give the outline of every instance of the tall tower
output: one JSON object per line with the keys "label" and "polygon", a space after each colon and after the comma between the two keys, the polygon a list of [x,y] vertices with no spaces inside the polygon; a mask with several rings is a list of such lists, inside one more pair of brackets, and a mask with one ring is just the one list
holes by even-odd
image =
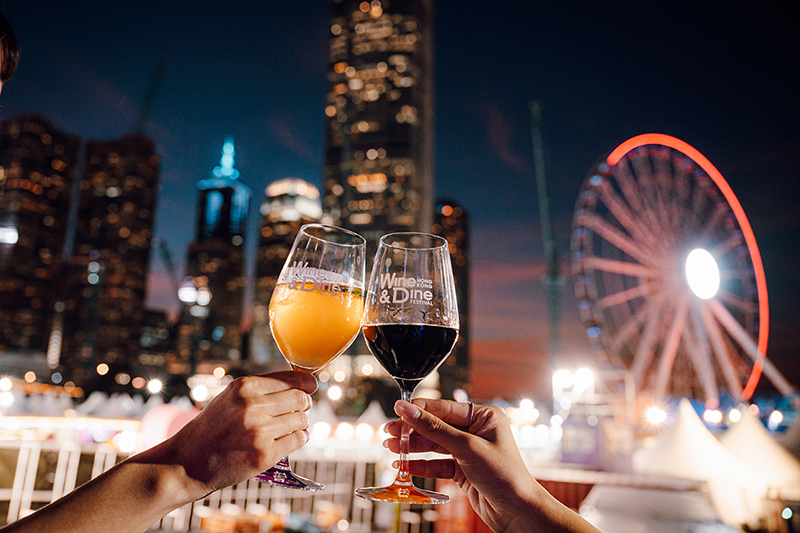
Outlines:
{"label": "tall tower", "polygon": [[93,140],[87,143],[83,175],[80,185],[80,198],[73,255],[68,266],[69,290],[64,302],[64,342],[77,381],[86,384],[98,378],[94,370],[99,363],[106,363],[110,369],[105,379],[113,378],[117,372],[129,371],[136,361],[145,311],[145,301],[155,209],[160,175],[160,161],[151,138],[140,134],[131,134],[112,141]]}
{"label": "tall tower", "polygon": [[238,181],[239,172],[234,167],[234,142],[229,138],[224,144],[219,166],[214,169],[212,177],[198,182],[199,202],[195,241],[189,246],[187,254],[187,282],[193,284],[205,298],[190,302],[182,314],[177,343],[178,357],[192,366],[207,360],[222,363],[240,360],[242,347],[241,321],[246,280],[244,266],[244,244],[251,190]]}
{"label": "tall tower", "polygon": [[57,276],[61,273],[72,189],[79,148],[79,139],[57,129],[45,118],[32,114],[18,116],[0,126],[0,352],[11,350],[45,352],[55,302],[53,298],[60,284]]}
{"label": "tall tower", "polygon": [[380,1],[334,0],[331,27],[326,115],[326,153],[323,185],[325,211],[330,213],[335,223],[364,235],[368,242],[368,258],[373,255],[380,235],[394,231],[430,231],[432,223],[434,178],[433,169],[433,8],[431,0]]}
{"label": "tall tower", "polygon": [[469,245],[469,220],[466,212],[453,199],[439,199],[436,205],[435,216],[432,232],[445,238],[448,242],[454,277],[460,324],[459,339],[451,354],[438,369],[440,389],[443,398],[453,398],[453,392],[457,389],[464,389],[468,383],[470,358],[469,353]]}
{"label": "tall tower", "polygon": [[255,362],[278,368],[287,366],[270,332],[268,311],[270,300],[279,275],[295,239],[302,225],[317,222],[322,218],[322,211],[319,190],[313,185],[300,179],[286,178],[272,183],[265,189],[265,198],[260,210],[261,217],[258,248],[256,258],[256,272],[252,327],[250,333],[250,357]]}

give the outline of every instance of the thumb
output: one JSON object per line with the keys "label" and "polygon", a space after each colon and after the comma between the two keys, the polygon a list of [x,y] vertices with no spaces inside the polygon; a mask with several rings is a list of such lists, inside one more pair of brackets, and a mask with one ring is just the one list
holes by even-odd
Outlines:
{"label": "thumb", "polygon": [[411,403],[399,399],[395,405],[395,412],[418,434],[443,448],[452,454],[454,450],[464,449],[464,443],[470,435],[448,424],[439,418]]}

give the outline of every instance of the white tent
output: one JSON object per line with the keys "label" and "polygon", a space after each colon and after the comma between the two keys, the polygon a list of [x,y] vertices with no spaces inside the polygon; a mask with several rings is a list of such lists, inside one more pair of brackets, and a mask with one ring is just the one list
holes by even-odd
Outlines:
{"label": "white tent", "polygon": [[771,486],[786,489],[800,487],[800,462],[782,446],[774,440],[761,422],[746,410],[743,410],[742,418],[723,434],[720,440],[724,447],[745,462],[761,471],[769,480]]}
{"label": "white tent", "polygon": [[387,418],[379,402],[373,400],[367,408],[356,421],[357,424],[365,423],[377,427],[389,422],[389,418]]}
{"label": "white tent", "polygon": [[755,523],[761,515],[761,498],[765,494],[768,483],[760,472],[747,464],[723,447],[705,426],[688,401],[684,398],[680,403],[678,414],[673,424],[664,430],[652,447],[637,450],[633,458],[634,470],[640,473],[662,475],[707,482],[712,500],[721,519],[726,523],[737,526],[747,523]]}

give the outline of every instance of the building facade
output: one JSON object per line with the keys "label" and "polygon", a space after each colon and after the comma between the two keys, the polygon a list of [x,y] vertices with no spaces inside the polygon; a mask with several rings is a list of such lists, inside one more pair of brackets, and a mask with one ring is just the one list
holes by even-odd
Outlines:
{"label": "building facade", "polygon": [[368,240],[368,257],[373,257],[379,237],[391,231],[429,231],[432,224],[434,179],[433,172],[433,43],[432,34],[433,8],[431,0],[379,1],[334,0],[330,36],[328,87],[326,102],[326,148],[323,184],[324,210],[332,216],[334,223],[362,234]]}
{"label": "building facade", "polygon": [[194,301],[187,301],[181,313],[176,349],[178,358],[193,367],[204,361],[213,361],[221,364],[239,361],[242,357],[242,315],[246,282],[244,263],[244,246],[251,191],[238,180],[239,172],[234,167],[235,150],[232,139],[224,143],[220,165],[214,169],[212,177],[198,182],[199,200],[195,241],[188,247],[185,283],[193,285],[197,292]]}
{"label": "building facade", "polygon": [[442,236],[448,241],[457,299],[460,325],[458,341],[450,355],[438,369],[440,392],[444,398],[453,398],[454,391],[458,389],[467,389],[470,362],[469,345],[470,334],[469,327],[469,222],[467,214],[457,202],[451,199],[438,199],[436,207],[432,233]]}
{"label": "building facade", "polygon": [[3,123],[0,129],[0,352],[13,351],[30,351],[44,353],[48,343],[55,303],[53,296],[61,286],[59,278],[62,270],[72,192],[79,150],[79,139],[56,128],[45,118],[33,114],[21,115]]}
{"label": "building facade", "polygon": [[145,316],[145,303],[150,254],[160,173],[160,159],[150,138],[140,134],[131,134],[112,141],[98,140],[89,141],[86,147],[73,254],[69,261],[66,275],[68,291],[60,305],[63,309],[64,353],[77,384],[89,384],[98,379],[94,369],[104,362],[110,370],[102,378],[110,379],[119,374],[128,373],[137,360],[141,331]]}
{"label": "building facade", "polygon": [[265,365],[270,368],[282,368],[287,366],[271,334],[268,313],[270,300],[281,270],[302,225],[321,221],[322,213],[319,189],[302,179],[288,178],[272,182],[265,190],[265,197],[260,209],[259,241],[256,256],[255,291],[252,312],[252,326],[250,332],[250,357],[252,361]]}

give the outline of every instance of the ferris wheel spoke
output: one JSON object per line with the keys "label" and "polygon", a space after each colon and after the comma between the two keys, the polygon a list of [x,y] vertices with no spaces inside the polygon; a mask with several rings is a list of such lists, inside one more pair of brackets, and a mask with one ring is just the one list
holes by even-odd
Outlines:
{"label": "ferris wheel spoke", "polygon": [[642,248],[639,244],[604,220],[596,215],[589,215],[586,220],[586,226],[592,229],[601,237],[627,254],[631,257],[644,264],[653,262],[653,260]]}
{"label": "ferris wheel spoke", "polygon": [[632,316],[617,330],[611,341],[610,352],[619,353],[626,344],[638,333],[643,322],[649,319],[651,315],[651,310],[657,301],[663,300],[663,291],[653,295],[653,297],[640,306],[636,310]]}
{"label": "ferris wheel spoke", "polygon": [[730,212],[726,205],[721,203],[716,207],[707,221],[703,222],[699,220],[699,211],[693,211],[692,223],[692,227],[699,227],[702,223],[702,227],[697,233],[699,241],[705,241],[710,239],[713,231],[720,227],[724,216]]}
{"label": "ferris wheel spoke", "polygon": [[608,295],[598,300],[598,304],[599,308],[604,309],[630,301],[650,294],[651,290],[648,283],[641,283],[634,287]]}
{"label": "ferris wheel spoke", "polygon": [[717,299],[725,303],[727,307],[734,308],[744,313],[754,313],[758,311],[758,305],[754,302],[750,302],[743,300],[724,290],[720,289],[716,296]]}
{"label": "ferris wheel spoke", "polygon": [[681,206],[685,205],[691,193],[691,190],[687,168],[684,162],[674,157],[670,157],[670,162],[672,166],[674,175],[674,192],[672,196],[672,212],[673,218],[671,222],[673,230],[676,235],[682,234],[682,228],[685,221],[685,215],[684,210]]}
{"label": "ferris wheel spoke", "polygon": [[714,257],[720,257],[724,255],[736,246],[741,243],[741,237],[737,235],[732,235],[724,241],[723,241],[713,248],[710,252]]}
{"label": "ferris wheel spoke", "polygon": [[719,399],[719,392],[709,352],[708,341],[703,326],[697,302],[690,308],[690,322],[693,327],[687,327],[684,333],[686,341],[687,350],[690,356],[690,359],[699,377],[705,393],[706,398],[710,398]]}
{"label": "ferris wheel spoke", "polygon": [[730,392],[737,401],[741,400],[743,395],[743,388],[738,374],[732,363],[724,342],[721,330],[705,304],[700,310],[700,315],[710,340],[712,349],[722,370],[723,375]]}
{"label": "ferris wheel spoke", "polygon": [[633,169],[638,181],[641,185],[643,193],[644,204],[643,217],[647,219],[650,224],[652,229],[663,235],[665,231],[658,216],[660,210],[659,206],[658,187],[654,182],[651,170],[648,162],[651,158],[637,157],[629,161]]}
{"label": "ferris wheel spoke", "polygon": [[661,354],[658,367],[656,379],[656,384],[654,390],[656,398],[663,398],[666,394],[667,388],[672,371],[672,367],[675,359],[684,327],[686,322],[688,303],[688,297],[684,293],[680,298],[674,314],[666,342]]}
{"label": "ferris wheel spoke", "polygon": [[636,213],[641,213],[644,209],[644,201],[639,190],[634,183],[635,181],[625,161],[625,160],[619,162],[615,170],[614,175],[615,179],[627,202]]}
{"label": "ferris wheel spoke", "polygon": [[650,249],[654,249],[658,247],[658,237],[651,232],[624,204],[617,194],[614,192],[612,187],[606,183],[601,192],[601,198],[609,210],[625,229],[638,241],[647,245]]}
{"label": "ferris wheel spoke", "polygon": [[654,344],[658,337],[658,332],[663,309],[665,302],[663,296],[654,301],[647,314],[647,320],[631,366],[631,370],[635,383],[642,384],[645,373],[653,357],[654,352],[653,348]]}
{"label": "ferris wheel spoke", "polygon": [[670,199],[673,195],[671,190],[673,186],[669,178],[671,175],[668,165],[668,161],[660,151],[652,159],[655,176],[655,187],[658,210],[661,220],[661,224],[672,242],[674,243],[675,233],[668,230],[673,228],[672,224],[671,207]]}
{"label": "ferris wheel spoke", "polygon": [[660,272],[657,268],[645,266],[638,263],[634,263],[613,259],[607,259],[594,256],[586,261],[587,267],[606,272],[619,274],[627,276],[643,278],[653,278],[658,276]]}
{"label": "ferris wheel spoke", "polygon": [[709,307],[719,322],[731,336],[742,348],[753,361],[756,364],[761,364],[764,373],[782,395],[787,396],[795,391],[788,382],[765,356],[766,355],[758,352],[756,343],[747,332],[721,303],[714,299],[708,301]]}

